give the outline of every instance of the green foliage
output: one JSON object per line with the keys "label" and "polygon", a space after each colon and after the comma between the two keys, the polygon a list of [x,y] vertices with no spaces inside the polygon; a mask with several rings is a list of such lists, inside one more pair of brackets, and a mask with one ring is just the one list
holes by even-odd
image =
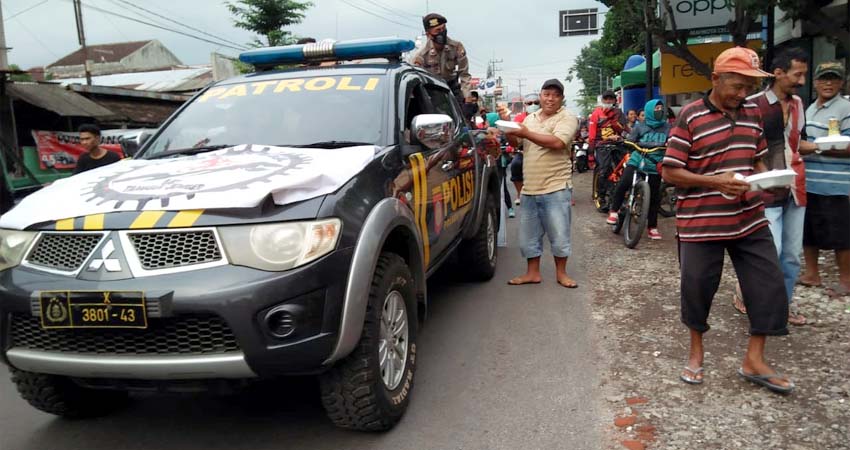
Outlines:
{"label": "green foliage", "polygon": [[[235,16],[234,24],[240,28],[257,33],[260,37],[256,38],[250,45],[255,47],[289,45],[294,43],[297,39],[293,34],[285,29],[291,26],[302,22],[305,16],[305,11],[314,5],[309,1],[301,2],[293,0],[239,0],[225,3],[230,12]],[[261,38],[266,38],[264,43]]]}
{"label": "green foliage", "polygon": [[[9,77],[10,81],[19,82],[29,82],[34,81],[32,77],[28,72],[23,74],[16,74]],[[9,70],[14,71],[19,71],[21,70],[19,66],[15,64],[9,64]]]}

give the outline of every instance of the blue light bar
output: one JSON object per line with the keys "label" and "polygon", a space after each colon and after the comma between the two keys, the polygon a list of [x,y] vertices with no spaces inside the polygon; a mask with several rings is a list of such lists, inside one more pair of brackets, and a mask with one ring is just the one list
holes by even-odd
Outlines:
{"label": "blue light bar", "polygon": [[251,50],[239,54],[239,60],[245,63],[262,66],[297,63],[320,60],[351,60],[384,57],[399,57],[402,53],[415,49],[414,41],[397,38],[373,38],[336,42],[322,42],[310,44],[273,47]]}

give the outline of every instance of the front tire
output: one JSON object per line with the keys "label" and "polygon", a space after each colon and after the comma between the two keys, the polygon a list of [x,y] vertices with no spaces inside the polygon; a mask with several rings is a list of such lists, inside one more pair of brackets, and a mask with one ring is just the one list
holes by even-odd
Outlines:
{"label": "front tire", "polygon": [[22,398],[35,408],[41,411],[69,419],[81,419],[98,417],[106,415],[124,406],[128,401],[128,393],[121,391],[98,390],[81,387],[68,378],[60,376],[34,373],[12,369],[12,380],[16,385],[18,391]]}
{"label": "front tire", "polygon": [[361,339],[352,353],[319,378],[323,405],[331,421],[339,427],[362,431],[382,431],[390,429],[399,422],[408,407],[414,379],[416,356],[416,341],[418,320],[414,281],[406,263],[399,255],[392,253],[382,253],[379,258],[372,281]]}
{"label": "front tire", "polygon": [[640,240],[645,229],[648,221],[650,198],[650,189],[649,184],[645,181],[639,180],[634,187],[633,200],[629,206],[629,210],[625,217],[624,230],[625,228],[624,238],[626,246],[631,249],[635,248]]}

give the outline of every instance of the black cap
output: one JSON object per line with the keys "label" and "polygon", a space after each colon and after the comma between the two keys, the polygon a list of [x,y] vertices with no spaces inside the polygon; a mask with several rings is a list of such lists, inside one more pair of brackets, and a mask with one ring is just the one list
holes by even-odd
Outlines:
{"label": "black cap", "polygon": [[617,96],[616,95],[613,91],[609,90],[607,90],[603,92],[601,98],[605,99],[606,98],[612,98],[616,100]]}
{"label": "black cap", "polygon": [[561,95],[565,94],[564,93],[564,86],[559,80],[555,79],[549,79],[543,83],[541,90],[553,88],[558,90]]}
{"label": "black cap", "polygon": [[447,23],[447,19],[443,16],[435,13],[431,13],[423,17],[423,25],[425,30]]}

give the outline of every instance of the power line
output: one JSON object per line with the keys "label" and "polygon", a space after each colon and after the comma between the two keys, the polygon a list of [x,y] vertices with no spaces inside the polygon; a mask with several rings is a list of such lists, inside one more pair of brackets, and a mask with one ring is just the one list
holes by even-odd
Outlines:
{"label": "power line", "polygon": [[413,29],[418,31],[420,29],[383,16],[376,13],[372,11],[370,11],[355,4],[345,0],[340,0],[345,4],[361,11],[368,14],[386,21],[408,28]]}
{"label": "power line", "polygon": [[134,4],[126,0],[110,0],[114,2],[117,1],[130,6],[137,9],[144,11],[154,16],[164,19],[168,21],[205,35],[219,40],[228,43],[239,46],[243,44],[237,43],[212,34],[205,31],[189,25],[185,23],[178,21],[145,8]]}
{"label": "power line", "polygon": [[38,7],[48,2],[50,0],[44,0],[30,7],[18,12],[11,15],[12,16],[6,17],[3,21],[5,22],[10,20],[18,16]]}
{"label": "power line", "polygon": [[364,0],[395,15],[404,18],[414,18],[421,19],[421,16],[398,9],[384,4],[375,0]]}
{"label": "power line", "polygon": [[[219,42],[214,41],[167,27],[155,24],[131,17],[108,10],[87,4],[83,4],[84,7],[127,20],[163,30],[172,32],[178,34],[201,41],[220,46],[229,48],[240,51],[246,50],[248,47],[237,47]],[[69,1],[73,2],[73,0],[65,0]]]}
{"label": "power line", "polygon": [[16,21],[24,30],[28,34],[42,47],[49,53],[58,59],[61,57],[54,52],[33,32],[19,19],[16,19]]}

